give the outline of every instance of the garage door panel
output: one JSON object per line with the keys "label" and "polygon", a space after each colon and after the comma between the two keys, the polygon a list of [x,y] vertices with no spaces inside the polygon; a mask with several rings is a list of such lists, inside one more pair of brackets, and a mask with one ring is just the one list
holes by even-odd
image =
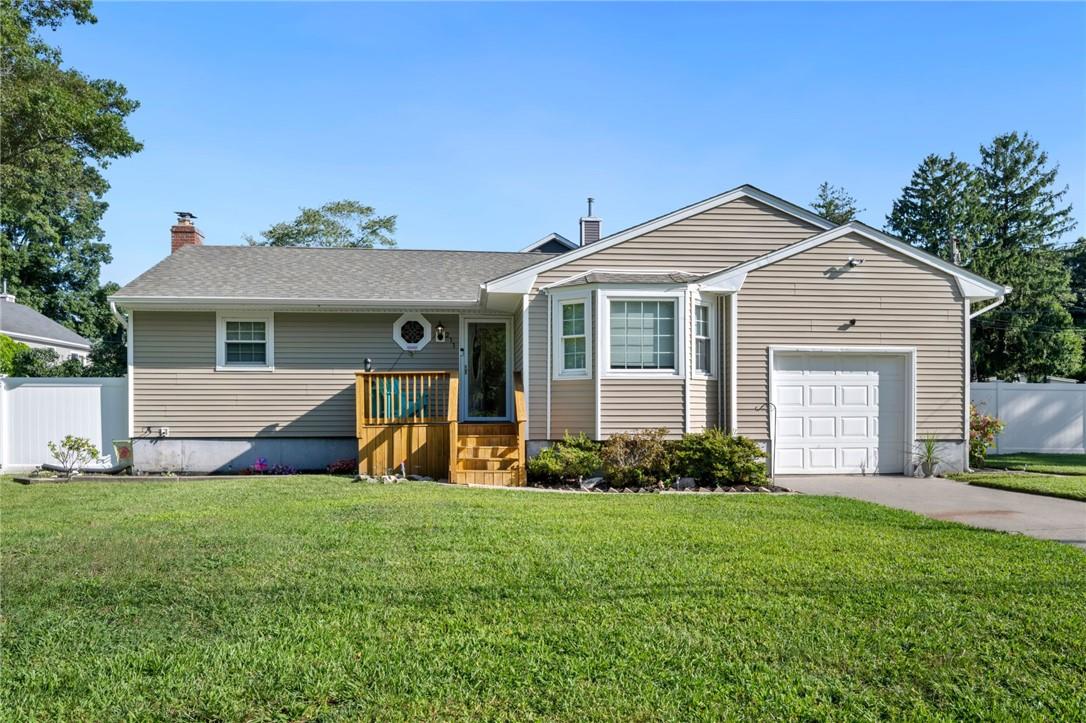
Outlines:
{"label": "garage door panel", "polygon": [[777,406],[803,406],[804,400],[804,386],[796,384],[782,384],[777,386]]}
{"label": "garage door panel", "polygon": [[872,434],[869,425],[869,421],[873,421],[877,423],[877,417],[871,420],[867,417],[850,417],[841,417],[840,427],[842,436],[847,437],[867,437]]}
{"label": "garage door panel", "polygon": [[776,467],[778,473],[844,473],[901,472],[904,466],[908,379],[906,360],[900,355],[860,353],[828,353],[806,352],[776,354],[774,362],[774,389],[778,413],[776,431]]}
{"label": "garage door panel", "polygon": [[836,418],[832,417],[807,417],[808,437],[812,439],[834,439],[837,435],[837,429]]}
{"label": "garage door panel", "polygon": [[777,419],[777,432],[780,439],[789,439],[791,438],[800,439],[804,438],[804,417],[782,417]]}
{"label": "garage door panel", "polygon": [[864,407],[869,406],[873,403],[870,388],[866,385],[859,385],[843,384],[840,388],[840,406],[859,406]]}

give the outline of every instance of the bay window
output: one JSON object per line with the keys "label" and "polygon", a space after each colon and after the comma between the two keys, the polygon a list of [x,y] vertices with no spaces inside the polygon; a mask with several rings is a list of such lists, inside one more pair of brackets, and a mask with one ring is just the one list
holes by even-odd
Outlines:
{"label": "bay window", "polygon": [[610,300],[609,317],[610,338],[609,343],[610,360],[609,365],[611,370],[676,370],[676,301],[671,299]]}

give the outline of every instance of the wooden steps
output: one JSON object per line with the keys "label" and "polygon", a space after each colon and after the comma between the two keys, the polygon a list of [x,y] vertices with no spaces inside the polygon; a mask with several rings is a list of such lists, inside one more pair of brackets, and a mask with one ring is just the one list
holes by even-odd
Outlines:
{"label": "wooden steps", "polygon": [[458,431],[455,460],[452,479],[457,483],[499,486],[522,486],[526,484],[526,475],[518,426],[516,423],[461,423]]}

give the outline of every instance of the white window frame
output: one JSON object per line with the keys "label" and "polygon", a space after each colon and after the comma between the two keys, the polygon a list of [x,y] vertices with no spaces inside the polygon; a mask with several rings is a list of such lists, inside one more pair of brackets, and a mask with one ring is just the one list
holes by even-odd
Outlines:
{"label": "white window frame", "polygon": [[[691,365],[691,377],[714,380],[718,377],[719,354],[717,327],[717,298],[712,296],[699,296],[695,295],[692,299],[693,314],[690,321]],[[708,338],[710,350],[709,357],[709,372],[697,369],[697,343],[700,338]],[[708,311],[708,328],[709,333],[707,337],[699,337],[697,333],[697,310],[699,306],[706,307]]]}
{"label": "white window frame", "polygon": [[[552,367],[554,380],[577,379],[587,379],[592,377],[593,351],[593,323],[592,296],[589,290],[572,291],[552,293]],[[562,319],[563,307],[570,304],[583,304],[585,312],[585,367],[581,369],[565,369],[565,358],[563,344],[563,324]]]}
{"label": "white window frame", "polygon": [[[274,371],[274,313],[217,312],[216,335],[216,371],[224,371],[263,372]],[[263,322],[265,326],[265,345],[266,349],[265,364],[226,363],[226,325],[227,321],[254,322]]]}
{"label": "white window frame", "polygon": [[[652,290],[623,288],[602,290],[599,293],[601,309],[599,337],[600,341],[601,373],[604,378],[640,378],[651,379],[685,377],[686,373],[687,355],[684,351],[689,338],[687,330],[687,319],[686,286],[676,290]],[[610,310],[612,301],[647,301],[673,301],[675,307],[674,328],[674,349],[675,369],[612,369],[610,365]]]}

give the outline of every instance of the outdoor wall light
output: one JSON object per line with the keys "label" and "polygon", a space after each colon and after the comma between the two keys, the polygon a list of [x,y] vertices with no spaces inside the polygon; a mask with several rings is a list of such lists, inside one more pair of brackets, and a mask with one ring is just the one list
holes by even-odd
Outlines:
{"label": "outdoor wall light", "polygon": [[446,330],[442,322],[438,321],[434,331],[434,341],[441,343],[447,341],[447,335]]}
{"label": "outdoor wall light", "polygon": [[859,266],[864,263],[864,258],[850,257],[849,258],[846,264],[850,267],[854,268]]}
{"label": "outdoor wall light", "polygon": [[373,369],[373,363],[372,359],[368,357],[364,359],[364,370],[367,372],[371,372]]}

